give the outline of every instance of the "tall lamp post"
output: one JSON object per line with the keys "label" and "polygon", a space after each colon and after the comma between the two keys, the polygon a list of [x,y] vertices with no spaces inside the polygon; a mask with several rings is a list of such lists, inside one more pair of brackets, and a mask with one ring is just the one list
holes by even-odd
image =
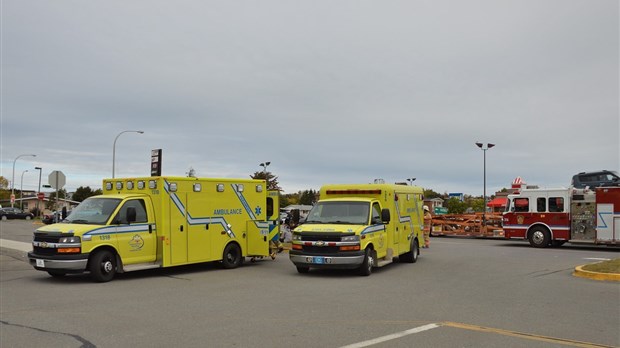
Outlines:
{"label": "tall lamp post", "polygon": [[269,185],[269,184],[267,176],[267,166],[269,166],[271,162],[265,162],[258,164],[263,167],[263,174],[264,174],[267,186],[268,189]]}
{"label": "tall lamp post", "polygon": [[482,143],[478,142],[474,143],[483,151],[483,198],[484,202],[483,213],[483,218],[482,225],[486,227],[486,211],[487,207],[486,186],[486,151],[491,148],[495,146],[495,144],[487,143],[486,146]]}
{"label": "tall lamp post", "polygon": [[412,183],[417,179],[415,178],[407,178],[406,180],[409,182],[410,186],[414,184]]}
{"label": "tall lamp post", "polygon": [[127,130],[120,132],[115,138],[113,145],[113,157],[112,174],[112,178],[116,177],[115,176],[115,152],[116,142],[119,137],[124,133],[131,132],[142,134],[145,133],[142,131],[130,130]]}
{"label": "tall lamp post", "polygon": [[13,165],[12,175],[11,188],[12,186],[11,195],[11,207],[14,207],[14,190],[15,170],[15,166],[17,159],[21,158],[19,157],[29,156],[36,157],[36,155],[34,154],[20,154],[22,155],[18,155],[14,160]]}
{"label": "tall lamp post", "polygon": [[20,186],[20,209],[23,210],[23,179],[24,173],[28,172],[28,170],[24,170],[21,175]]}
{"label": "tall lamp post", "polygon": [[39,182],[37,194],[37,216],[41,217],[40,203],[41,199],[39,199],[39,196],[41,192],[41,181],[42,167],[34,167],[36,168],[34,169],[39,171]]}

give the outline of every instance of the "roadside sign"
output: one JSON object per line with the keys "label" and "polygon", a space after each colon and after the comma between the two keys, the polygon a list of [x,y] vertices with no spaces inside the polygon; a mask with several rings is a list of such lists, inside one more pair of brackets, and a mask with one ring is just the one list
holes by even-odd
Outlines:
{"label": "roadside sign", "polygon": [[45,198],[45,194],[43,192],[39,192],[37,195],[37,197],[39,200],[43,200]]}
{"label": "roadside sign", "polygon": [[10,199],[11,204],[14,204],[15,202],[15,195],[13,194],[11,194]]}
{"label": "roadside sign", "polygon": [[434,210],[435,215],[443,215],[448,213],[448,209],[445,207],[435,207]]}
{"label": "roadside sign", "polygon": [[161,176],[161,168],[162,162],[161,164],[162,150],[160,149],[153,149],[155,150],[151,150],[151,176]]}
{"label": "roadside sign", "polygon": [[54,171],[48,176],[49,184],[50,186],[55,189],[62,189],[66,183],[66,178],[64,174],[60,171]]}

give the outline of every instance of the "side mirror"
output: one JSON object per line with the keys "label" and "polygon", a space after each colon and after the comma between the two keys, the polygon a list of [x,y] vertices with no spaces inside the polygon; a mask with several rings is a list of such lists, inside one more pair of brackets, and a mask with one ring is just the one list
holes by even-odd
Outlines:
{"label": "side mirror", "polygon": [[389,209],[385,208],[386,209],[382,209],[381,214],[381,218],[383,223],[385,224],[389,223],[391,219],[390,217],[390,213]]}
{"label": "side mirror", "polygon": [[131,223],[136,221],[136,211],[135,207],[128,207],[127,210],[127,223]]}

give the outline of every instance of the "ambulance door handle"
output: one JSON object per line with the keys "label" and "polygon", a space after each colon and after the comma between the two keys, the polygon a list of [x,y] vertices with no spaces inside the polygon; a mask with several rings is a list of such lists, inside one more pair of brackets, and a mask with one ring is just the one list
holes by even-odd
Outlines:
{"label": "ambulance door handle", "polygon": [[183,225],[180,225],[180,232],[183,232]]}
{"label": "ambulance door handle", "polygon": [[150,223],[149,226],[149,234],[152,234],[153,227]]}

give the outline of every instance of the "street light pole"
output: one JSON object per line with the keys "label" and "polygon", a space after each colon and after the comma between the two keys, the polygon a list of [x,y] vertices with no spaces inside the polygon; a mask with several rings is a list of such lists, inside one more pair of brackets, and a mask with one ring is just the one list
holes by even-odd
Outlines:
{"label": "street light pole", "polygon": [[115,152],[116,142],[119,137],[124,133],[131,132],[142,134],[145,133],[142,131],[130,130],[127,130],[120,132],[115,138],[113,145],[113,157],[112,174],[112,178],[116,177],[115,176]]}
{"label": "street light pole", "polygon": [[411,187],[412,186],[414,181],[417,179],[415,178],[408,178],[406,179],[409,183]]}
{"label": "street light pole", "polygon": [[14,160],[13,165],[12,175],[11,188],[12,186],[11,195],[11,207],[14,207],[14,190],[15,170],[15,165],[18,158],[25,156],[29,156],[36,157],[36,155],[34,154],[20,154],[22,155],[18,155]]}
{"label": "street light pole", "polygon": [[483,151],[483,198],[484,202],[483,211],[483,218],[482,225],[486,227],[486,212],[487,206],[486,185],[486,151],[491,148],[495,146],[495,144],[487,143],[485,148],[483,143],[478,142],[474,143]]}
{"label": "street light pole", "polygon": [[267,189],[269,186],[269,184],[267,176],[267,166],[271,165],[270,164],[270,162],[265,162],[258,164],[263,167],[263,173],[266,181]]}
{"label": "street light pole", "polygon": [[24,170],[21,175],[20,188],[20,209],[23,210],[23,179],[24,173],[28,172],[28,170]]}
{"label": "street light pole", "polygon": [[42,167],[34,167],[36,168],[34,169],[39,171],[39,182],[37,194],[37,216],[39,217],[41,216],[40,203],[41,199],[38,197],[41,192],[41,181]]}

